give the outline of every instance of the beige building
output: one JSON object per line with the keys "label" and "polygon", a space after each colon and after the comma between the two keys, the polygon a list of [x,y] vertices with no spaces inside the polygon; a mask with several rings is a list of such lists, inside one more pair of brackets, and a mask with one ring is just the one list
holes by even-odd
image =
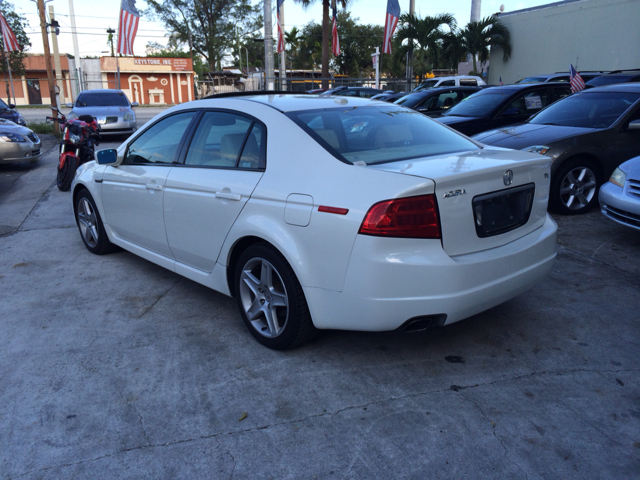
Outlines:
{"label": "beige building", "polygon": [[510,60],[503,62],[501,48],[492,49],[490,59],[489,84],[498,84],[500,76],[505,84],[514,82],[527,76],[569,71],[569,65],[573,64],[578,71],[632,69],[640,69],[640,0],[567,0],[538,7],[504,13],[498,16],[511,33],[512,53]]}

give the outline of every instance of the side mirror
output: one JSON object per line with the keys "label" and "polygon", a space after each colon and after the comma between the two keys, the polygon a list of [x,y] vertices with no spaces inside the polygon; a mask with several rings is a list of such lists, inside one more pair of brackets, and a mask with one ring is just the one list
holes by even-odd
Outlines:
{"label": "side mirror", "polygon": [[113,164],[117,162],[117,150],[113,149],[107,149],[103,150],[99,150],[96,154],[97,163],[101,165],[106,165]]}
{"label": "side mirror", "polygon": [[67,103],[64,105],[68,108],[73,108],[74,104],[72,103]]}
{"label": "side mirror", "polygon": [[630,122],[628,126],[628,130],[640,130],[640,119],[636,120],[634,120]]}
{"label": "side mirror", "polygon": [[139,105],[139,103],[137,102],[132,102],[131,105],[133,107],[138,107]]}
{"label": "side mirror", "polygon": [[13,109],[17,106],[14,104],[10,104],[12,103],[8,104],[8,107],[11,109]]}
{"label": "side mirror", "polygon": [[519,109],[517,108],[509,108],[502,113],[502,116],[511,116],[520,115],[521,113]]}

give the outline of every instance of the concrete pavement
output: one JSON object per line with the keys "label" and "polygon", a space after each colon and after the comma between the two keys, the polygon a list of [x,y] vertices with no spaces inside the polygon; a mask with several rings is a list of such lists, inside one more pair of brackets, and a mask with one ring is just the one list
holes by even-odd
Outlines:
{"label": "concrete pavement", "polygon": [[444,328],[410,334],[325,331],[314,343],[290,352],[272,352],[254,341],[240,320],[235,301],[125,252],[98,257],[86,251],[73,221],[69,195],[55,188],[55,163],[50,154],[37,169],[50,170],[51,185],[39,194],[34,182],[30,210],[11,201],[13,190],[0,191],[0,215],[19,225],[0,239],[0,478],[480,478],[635,478],[640,470],[640,294],[640,234],[605,220],[597,211],[581,217],[560,217],[559,257],[549,277],[530,292],[475,317]]}

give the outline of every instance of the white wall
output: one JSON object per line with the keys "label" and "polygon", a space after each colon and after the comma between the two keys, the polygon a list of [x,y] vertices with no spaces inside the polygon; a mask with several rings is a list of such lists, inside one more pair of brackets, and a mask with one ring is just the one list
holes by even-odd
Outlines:
{"label": "white wall", "polygon": [[579,71],[628,69],[640,68],[640,0],[580,0],[551,4],[540,8],[511,13],[507,12],[498,17],[511,32],[512,51],[510,60],[502,62],[503,51],[499,48],[492,49],[490,59],[489,84],[497,84],[500,76],[505,84],[514,82],[526,76],[559,72],[568,72],[570,63]]}

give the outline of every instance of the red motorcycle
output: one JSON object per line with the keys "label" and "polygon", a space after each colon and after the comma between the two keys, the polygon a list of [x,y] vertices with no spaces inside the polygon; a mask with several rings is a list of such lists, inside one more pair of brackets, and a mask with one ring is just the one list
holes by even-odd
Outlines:
{"label": "red motorcycle", "polygon": [[57,177],[57,185],[60,191],[66,191],[70,189],[75,173],[79,166],[87,162],[95,159],[95,146],[99,145],[101,128],[95,119],[89,115],[83,115],[73,120],[68,120],[61,112],[59,117],[47,117],[47,121],[53,121],[58,122],[62,130],[62,136],[63,140],[60,143],[60,153]]}

